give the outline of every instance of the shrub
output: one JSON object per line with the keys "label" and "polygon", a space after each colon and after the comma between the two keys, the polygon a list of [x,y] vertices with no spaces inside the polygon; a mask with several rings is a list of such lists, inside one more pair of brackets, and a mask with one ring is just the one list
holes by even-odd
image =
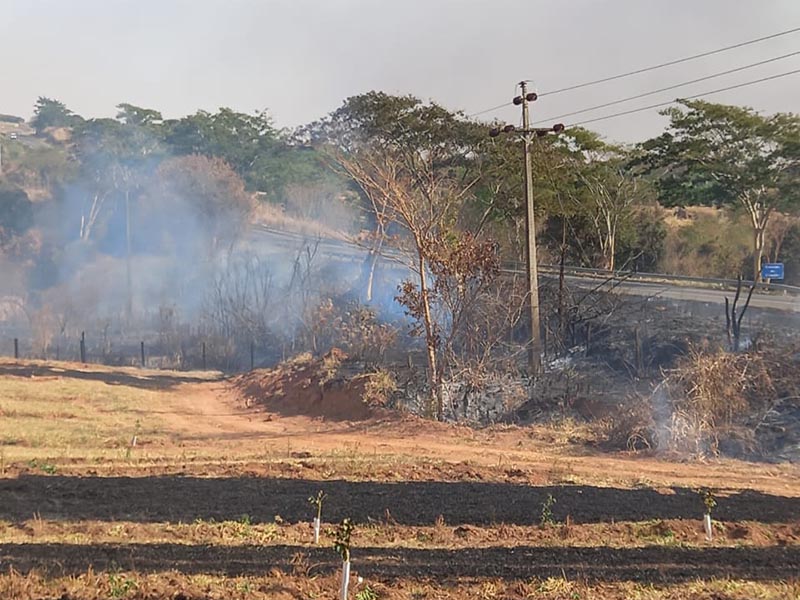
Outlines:
{"label": "shrub", "polygon": [[678,361],[676,368],[667,373],[664,380],[648,398],[641,398],[621,408],[617,416],[603,423],[605,439],[612,447],[636,450],[653,448],[691,454],[696,456],[725,454],[750,455],[760,452],[755,429],[780,398],[796,395],[800,384],[800,373],[792,358],[793,352],[773,350],[768,352],[755,350],[747,353],[730,353],[719,350],[707,352],[692,348],[687,355]]}

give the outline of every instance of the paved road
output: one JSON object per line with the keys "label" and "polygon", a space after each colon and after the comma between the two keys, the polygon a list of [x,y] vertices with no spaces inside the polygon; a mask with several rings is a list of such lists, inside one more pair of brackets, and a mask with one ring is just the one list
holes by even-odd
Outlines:
{"label": "paved road", "polygon": [[[326,238],[316,239],[310,236],[280,231],[265,227],[257,229],[252,239],[259,251],[284,255],[288,252],[296,252],[305,245],[316,246],[319,255],[334,260],[345,262],[363,262],[366,257],[366,249],[358,245],[341,240]],[[697,302],[723,305],[727,296],[732,301],[735,291],[693,286],[689,283],[671,283],[630,280],[619,282],[613,288],[613,292],[647,297],[649,296],[678,301]],[[755,292],[749,306],[756,308],[778,310],[794,313],[800,312],[800,297],[775,292],[771,293]],[[594,288],[601,284],[603,280],[595,275],[576,275],[572,274],[565,277],[571,284],[586,289]],[[399,272],[403,270],[401,255],[389,251],[383,253],[382,268],[394,268]],[[744,302],[747,289],[743,289],[740,304]],[[542,277],[554,277],[555,275],[544,272]],[[613,287],[607,284],[605,290]],[[268,245],[263,243],[269,239]]]}
{"label": "paved road", "polygon": [[[731,290],[721,290],[651,282],[625,281],[618,284],[614,291],[630,295],[648,296],[681,301],[701,302],[713,304],[724,304],[726,296],[732,302],[735,292]],[[800,299],[795,296],[769,293],[754,293],[750,303],[751,308],[781,310],[795,313],[800,312]],[[582,287],[597,286],[597,280],[579,276],[566,277],[570,282]],[[744,304],[746,292],[743,288],[740,305]]]}

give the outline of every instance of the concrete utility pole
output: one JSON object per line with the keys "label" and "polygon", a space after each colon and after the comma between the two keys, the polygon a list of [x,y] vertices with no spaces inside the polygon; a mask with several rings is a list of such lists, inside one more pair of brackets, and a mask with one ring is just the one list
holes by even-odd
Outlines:
{"label": "concrete utility pole", "polygon": [[[531,146],[534,136],[541,137],[552,132],[558,133],[564,130],[563,124],[557,124],[550,128],[531,128],[530,124],[528,103],[537,100],[537,94],[527,91],[527,80],[519,83],[521,94],[513,99],[513,104],[522,106],[522,121],[523,127],[521,131],[524,153],[524,177],[526,213],[526,248],[525,254],[527,271],[528,302],[531,330],[531,338],[528,347],[528,362],[530,375],[535,375],[541,372],[542,348],[538,283],[538,273],[535,218],[533,196],[533,183],[531,159]],[[516,128],[512,125],[507,125],[501,129],[495,128],[490,131],[490,136],[495,137],[501,133],[512,133]]]}
{"label": "concrete utility pole", "polygon": [[542,351],[538,283],[538,272],[533,192],[532,169],[530,150],[533,135],[530,131],[527,84],[524,80],[520,84],[523,127],[524,169],[524,174],[526,213],[525,225],[526,229],[526,251],[527,277],[531,332],[531,341],[528,347],[528,361],[531,375],[538,374],[541,370],[541,359]]}

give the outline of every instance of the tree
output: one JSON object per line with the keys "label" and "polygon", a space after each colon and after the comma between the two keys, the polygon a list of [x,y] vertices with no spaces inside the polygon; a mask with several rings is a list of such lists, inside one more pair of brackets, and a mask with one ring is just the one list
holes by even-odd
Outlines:
{"label": "tree", "polygon": [[41,134],[46,128],[53,127],[70,127],[81,121],[81,118],[70,110],[60,101],[44,97],[39,97],[36,102],[32,122],[37,134]]}
{"label": "tree", "polygon": [[0,183],[0,246],[7,244],[15,237],[25,232],[33,224],[33,206],[24,190],[15,186]]}
{"label": "tree", "polygon": [[466,281],[483,270],[468,260],[469,268],[455,256],[474,252],[475,256],[485,257],[484,246],[467,238],[458,227],[464,206],[481,178],[481,145],[489,139],[484,128],[468,121],[460,113],[452,113],[434,103],[424,103],[411,96],[392,96],[376,91],[347,99],[344,105],[324,120],[309,127],[305,133],[311,140],[322,145],[332,164],[356,184],[375,223],[374,254],[386,239],[407,252],[414,278],[401,284],[398,299],[419,325],[412,330],[425,338],[428,383],[431,393],[430,413],[441,419],[443,414],[442,380],[446,370],[442,353],[443,328],[451,325],[437,321],[434,305],[442,290],[437,290],[437,271],[443,283],[445,273],[466,292]]}
{"label": "tree", "polygon": [[[114,207],[109,201],[117,198],[124,202],[126,214],[130,209],[130,202],[141,192],[144,182],[152,172],[163,154],[163,148],[156,132],[144,122],[123,122],[106,118],[85,120],[74,129],[75,153],[80,162],[80,180],[87,198],[82,208],[79,235],[80,239],[87,240],[92,236],[96,225],[103,212]],[[119,114],[125,120],[131,118],[124,111]]]}
{"label": "tree", "polygon": [[154,127],[162,124],[163,120],[162,114],[158,111],[153,109],[148,109],[140,107],[127,103],[122,103],[117,106],[118,112],[115,118],[127,125],[131,125],[145,127]]}
{"label": "tree", "polygon": [[246,191],[244,183],[232,167],[220,158],[210,158],[198,155],[166,159],[157,169],[157,186],[151,190],[148,199],[148,208],[153,211],[152,220],[154,227],[169,226],[173,235],[182,235],[191,230],[190,224],[186,222],[187,217],[198,223],[205,237],[209,254],[235,242],[247,226],[253,207],[253,196]]}
{"label": "tree", "polygon": [[616,266],[616,259],[618,252],[618,242],[624,228],[631,228],[636,205],[642,203],[644,183],[624,170],[621,164],[611,161],[593,165],[583,173],[578,175],[585,189],[580,208],[590,223],[601,256],[600,268],[613,271]]}
{"label": "tree", "polygon": [[[167,143],[174,153],[181,155],[201,154],[205,156],[215,156],[224,159],[242,178],[250,189],[262,192],[271,200],[277,200],[288,183],[309,181],[309,168],[314,169],[314,162],[308,149],[295,148],[286,142],[275,128],[267,111],[260,111],[250,115],[221,107],[216,113],[200,111],[180,119],[165,122]],[[321,173],[323,169],[317,164],[316,172]]]}
{"label": "tree", "polygon": [[748,108],[695,101],[680,101],[681,106],[662,111],[671,119],[667,131],[660,136],[644,143],[645,162],[656,175],[662,202],[668,205],[702,204],[707,205],[737,205],[748,214],[753,238],[753,275],[755,281],[761,281],[761,265],[765,249],[765,235],[775,211],[797,212],[798,206],[797,172],[800,161],[800,119],[797,115],[780,113],[766,117]]}

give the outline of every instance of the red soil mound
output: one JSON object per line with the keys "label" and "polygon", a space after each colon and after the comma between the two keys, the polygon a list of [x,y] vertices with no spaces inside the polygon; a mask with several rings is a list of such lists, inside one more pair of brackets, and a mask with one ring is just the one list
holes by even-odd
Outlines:
{"label": "red soil mound", "polygon": [[366,420],[386,414],[386,410],[368,404],[365,399],[371,375],[367,374],[346,377],[341,374],[340,367],[347,357],[341,350],[334,349],[320,359],[313,359],[310,354],[304,354],[283,363],[272,369],[255,370],[234,378],[233,383],[247,401],[262,406],[267,410],[285,416],[302,415],[340,421],[355,421]]}

